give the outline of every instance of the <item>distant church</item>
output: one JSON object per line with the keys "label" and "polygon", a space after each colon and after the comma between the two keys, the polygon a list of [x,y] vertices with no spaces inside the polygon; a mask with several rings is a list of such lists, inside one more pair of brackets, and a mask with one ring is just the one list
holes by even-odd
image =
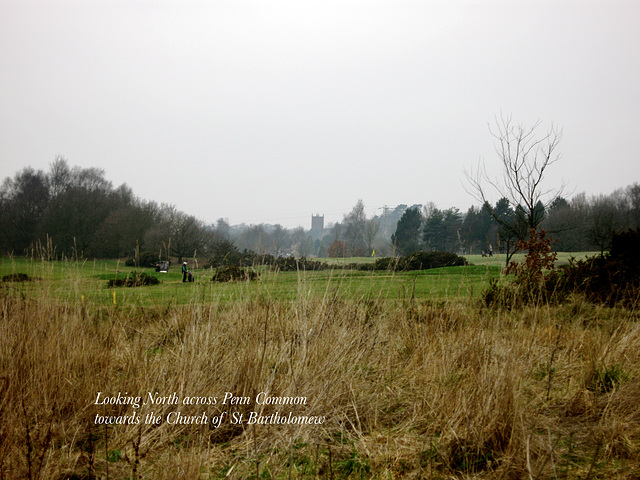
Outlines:
{"label": "distant church", "polygon": [[311,228],[310,233],[313,238],[321,238],[323,233],[324,225],[324,215],[312,215],[311,220]]}

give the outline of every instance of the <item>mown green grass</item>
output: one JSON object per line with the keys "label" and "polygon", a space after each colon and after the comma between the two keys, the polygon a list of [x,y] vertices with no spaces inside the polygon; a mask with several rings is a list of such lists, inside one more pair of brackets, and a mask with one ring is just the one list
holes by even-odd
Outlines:
{"label": "mown green grass", "polygon": [[194,283],[183,283],[180,271],[176,267],[167,273],[157,273],[152,269],[138,269],[158,278],[160,285],[129,288],[107,288],[107,280],[121,278],[136,270],[114,260],[59,261],[47,262],[14,257],[0,259],[0,276],[16,273],[27,273],[34,281],[9,284],[12,290],[23,295],[34,296],[45,292],[62,302],[84,302],[94,305],[142,306],[201,304],[215,302],[233,302],[239,300],[266,299],[291,301],[330,295],[350,299],[406,301],[415,298],[426,299],[439,302],[476,297],[487,286],[490,279],[500,275],[500,267],[492,265],[441,268],[414,272],[379,272],[352,270],[339,268],[321,271],[275,272],[263,267],[256,268],[260,275],[259,281],[225,283],[211,282],[213,272],[209,269],[194,269],[195,279]]}
{"label": "mown green grass", "polygon": [[[506,254],[496,254],[491,257],[483,257],[479,254],[477,255],[463,255],[471,265],[488,265],[501,267],[505,267],[506,258]],[[371,257],[354,257],[334,258],[326,257],[316,259],[316,260],[333,265],[367,264],[374,263],[377,258]],[[556,265],[560,266],[568,264],[571,258],[581,259],[596,255],[600,252],[557,252],[557,258]],[[518,253],[512,256],[512,260],[520,262],[525,258],[525,253]]]}
{"label": "mown green grass", "polygon": [[[210,282],[214,272],[209,269],[194,269],[195,283],[183,283],[179,268],[174,267],[167,273],[158,273],[151,269],[138,269],[158,278],[160,285],[130,288],[107,288],[107,280],[123,277],[136,270],[117,260],[44,261],[19,257],[4,257],[0,259],[0,276],[16,273],[27,273],[35,281],[20,283],[11,282],[9,289],[22,295],[37,295],[45,292],[62,302],[85,302],[92,305],[113,306],[152,306],[198,304],[243,300],[266,299],[292,301],[335,294],[346,299],[406,301],[414,298],[439,302],[478,298],[491,279],[499,277],[504,266],[504,254],[486,258],[476,255],[466,257],[472,265],[461,267],[450,267],[411,272],[360,271],[341,268],[319,271],[275,272],[263,267],[255,267],[260,275],[259,281],[226,283]],[[570,257],[583,258],[594,253],[582,252],[578,253],[559,253],[558,265],[569,263]],[[332,259],[334,265],[353,263],[370,263],[375,259],[363,258]],[[513,261],[521,261],[524,254],[516,254]]]}
{"label": "mown green grass", "polygon": [[[496,266],[504,268],[506,260],[506,255],[502,254],[496,254],[491,257],[483,257],[480,255],[464,255],[468,262],[477,265],[487,265]],[[570,261],[573,257],[578,260],[597,255],[600,252],[557,252],[556,266],[568,265]],[[512,261],[521,262],[525,259],[525,253],[518,253],[512,256]]]}

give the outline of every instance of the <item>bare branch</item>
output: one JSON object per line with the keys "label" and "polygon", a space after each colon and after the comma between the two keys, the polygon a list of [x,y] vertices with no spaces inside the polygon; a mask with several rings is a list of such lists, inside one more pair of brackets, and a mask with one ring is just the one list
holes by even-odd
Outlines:
{"label": "bare branch", "polygon": [[[492,217],[501,227],[505,234],[517,239],[527,234],[528,230],[537,229],[545,216],[545,212],[564,190],[564,185],[554,189],[545,185],[549,167],[559,160],[560,156],[556,151],[562,136],[562,131],[552,126],[546,133],[540,135],[540,120],[528,127],[513,123],[511,116],[495,117],[495,125],[489,125],[489,131],[495,140],[495,150],[500,160],[501,174],[497,177],[489,175],[484,161],[480,161],[476,170],[465,171],[467,190],[473,197],[487,207]],[[501,218],[494,209],[491,197],[497,194],[499,199],[506,199],[515,212],[508,218]]]}
{"label": "bare branch", "polygon": [[495,118],[495,126],[489,126],[490,133],[496,140],[495,150],[502,164],[502,174],[500,179],[490,177],[483,162],[478,168],[476,172],[466,173],[467,181],[473,196],[484,203],[488,201],[488,190],[492,190],[501,197],[507,198],[514,207],[521,206],[527,216],[527,221],[532,229],[543,219],[533,213],[541,205],[546,209],[561,193],[564,188],[543,188],[548,167],[557,162],[560,158],[556,151],[563,133],[552,126],[543,136],[536,136],[542,122],[538,121],[529,127],[518,124],[514,124],[510,116],[501,116]]}

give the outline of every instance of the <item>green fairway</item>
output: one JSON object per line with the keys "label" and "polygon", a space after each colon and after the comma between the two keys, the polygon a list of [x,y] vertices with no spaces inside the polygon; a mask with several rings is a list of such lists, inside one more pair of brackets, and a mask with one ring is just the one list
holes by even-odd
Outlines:
{"label": "green fairway", "polygon": [[[476,265],[486,265],[497,266],[503,268],[505,267],[506,258],[506,254],[496,254],[491,257],[483,257],[480,255],[463,255],[469,263]],[[598,252],[557,252],[556,266],[568,265],[572,257],[578,260],[597,255],[600,253]],[[513,255],[511,260],[515,262],[523,262],[526,253],[518,253]]]}
{"label": "green fairway", "polygon": [[[259,281],[224,283],[210,282],[214,272],[209,269],[194,269],[195,283],[182,283],[180,271],[175,267],[167,273],[158,273],[151,269],[137,269],[161,280],[159,285],[129,288],[123,287],[107,288],[107,280],[125,277],[136,269],[125,266],[123,262],[111,260],[44,261],[13,257],[0,259],[0,276],[16,273],[26,273],[34,281],[5,283],[11,292],[34,296],[46,294],[64,302],[85,302],[95,305],[141,306],[198,304],[253,299],[293,300],[339,294],[341,298],[358,299],[379,299],[401,301],[413,298],[441,301],[477,297],[492,278],[500,276],[505,261],[504,254],[486,258],[477,255],[465,257],[474,265],[433,269],[414,272],[389,272],[352,270],[339,268],[322,271],[276,272],[260,267],[254,269],[260,273]],[[570,257],[585,258],[594,252],[559,253],[557,264],[568,264]],[[332,259],[335,265],[370,262],[374,259],[364,258]],[[521,261],[524,254],[516,254],[513,261]]]}
{"label": "green fairway", "polygon": [[355,299],[404,301],[414,298],[438,301],[465,299],[478,296],[492,278],[500,275],[500,267],[496,265],[483,265],[441,268],[412,272],[359,271],[339,268],[321,271],[275,272],[258,266],[259,280],[228,283],[211,282],[213,271],[209,269],[194,269],[194,283],[182,283],[180,271],[175,268],[166,273],[158,273],[151,269],[137,269],[160,279],[160,285],[107,288],[108,280],[125,277],[136,269],[114,260],[91,260],[46,262],[21,258],[4,258],[0,259],[0,276],[23,272],[33,280],[28,282],[4,282],[5,287],[16,293],[35,297],[44,295],[62,302],[85,302],[93,305],[114,306],[148,306],[202,304],[213,302],[232,302],[238,300],[268,299],[289,301],[337,295],[346,299]]}
{"label": "green fairway", "polygon": [[[210,269],[194,269],[194,283],[183,283],[180,270],[174,266],[168,273],[158,273],[151,269],[138,269],[161,280],[159,285],[128,288],[124,287],[107,288],[108,280],[125,277],[137,269],[125,265],[120,260],[44,261],[14,257],[0,259],[0,276],[23,272],[33,280],[28,282],[4,282],[5,288],[14,293],[36,297],[44,294],[61,302],[85,302],[92,305],[113,306],[152,306],[198,304],[244,300],[266,299],[290,301],[336,295],[346,299],[405,301],[413,298],[440,302],[476,298],[488,284],[490,279],[501,275],[505,259],[504,254],[486,258],[477,255],[466,257],[471,266],[439,268],[414,272],[363,271],[340,268],[344,264],[373,262],[372,258],[331,259],[338,268],[320,271],[275,272],[263,267],[254,268],[260,275],[258,281],[225,283],[210,282],[214,272]],[[571,257],[582,258],[595,253],[559,253],[557,265],[567,264]],[[516,254],[513,261],[521,261],[524,255]]]}
{"label": "green fairway", "polygon": [[[495,254],[491,257],[484,257],[480,254],[474,255],[462,255],[470,264],[477,265],[486,265],[504,267],[506,260],[506,255],[501,253]],[[377,258],[371,257],[345,257],[337,258],[323,257],[316,260],[333,265],[369,264],[374,263]],[[556,264],[559,266],[567,264],[571,258],[581,259],[596,255],[600,252],[557,252],[557,260]],[[525,253],[518,253],[513,255],[512,260],[519,262],[525,258]]]}

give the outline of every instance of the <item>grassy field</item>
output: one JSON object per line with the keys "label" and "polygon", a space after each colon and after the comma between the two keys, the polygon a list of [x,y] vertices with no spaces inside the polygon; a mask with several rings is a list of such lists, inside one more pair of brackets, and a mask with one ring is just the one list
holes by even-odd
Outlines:
{"label": "grassy field", "polygon": [[[491,257],[483,257],[480,255],[464,255],[470,264],[487,266],[488,265],[504,268],[506,260],[505,254],[496,254]],[[366,264],[375,262],[376,258],[372,257],[360,257],[328,258],[320,258],[317,260],[333,265],[348,265],[354,263],[358,264],[362,263]],[[571,258],[579,259],[583,259],[589,256],[597,255],[600,252],[557,252],[557,260],[556,264],[559,266],[568,264]],[[524,257],[524,253],[518,253],[513,256],[513,261],[522,261]]]}
{"label": "grassy field", "polygon": [[101,260],[74,262],[44,262],[18,258],[0,259],[0,276],[16,273],[24,273],[40,281],[33,282],[13,283],[12,288],[31,295],[37,295],[43,292],[64,302],[84,302],[89,304],[106,306],[114,304],[122,306],[133,306],[182,305],[196,303],[224,303],[262,298],[274,301],[292,301],[325,295],[332,292],[345,299],[403,301],[413,297],[426,298],[442,302],[456,299],[477,298],[490,279],[500,275],[500,266],[489,265],[443,268],[414,272],[374,272],[337,269],[312,272],[274,272],[262,267],[254,268],[260,275],[258,281],[228,283],[210,282],[214,272],[209,269],[194,269],[195,279],[194,283],[182,283],[180,270],[174,267],[167,273],[157,273],[152,269],[138,269],[158,278],[161,283],[154,286],[135,288],[107,288],[107,280],[125,277],[137,269],[124,266],[122,262]]}
{"label": "grassy field", "polygon": [[160,275],[161,285],[130,288],[106,288],[107,281],[132,270],[115,261],[46,262],[4,257],[0,263],[0,274],[27,273],[32,281],[0,283],[0,478],[101,479],[393,479],[404,478],[463,479],[631,479],[640,476],[640,417],[636,403],[640,389],[640,313],[590,304],[576,296],[565,304],[533,306],[515,310],[486,310],[477,302],[489,279],[500,276],[501,265],[480,257],[486,263],[474,266],[392,274],[342,270],[315,272],[271,272],[261,269],[260,281],[223,284],[210,282],[211,271],[197,270],[195,283],[183,285],[178,271]]}

